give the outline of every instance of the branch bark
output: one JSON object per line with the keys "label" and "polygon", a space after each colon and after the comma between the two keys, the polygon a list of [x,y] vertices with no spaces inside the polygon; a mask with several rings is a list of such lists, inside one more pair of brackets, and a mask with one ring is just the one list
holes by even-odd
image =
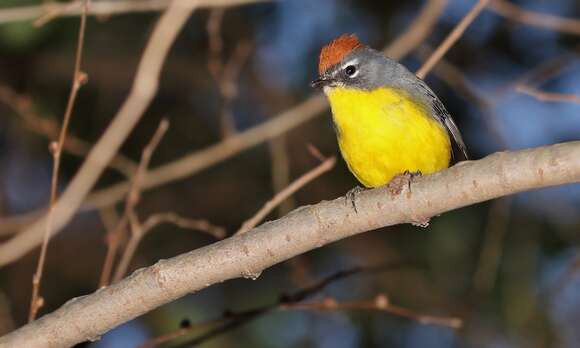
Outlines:
{"label": "branch bark", "polygon": [[[270,139],[274,138],[295,128],[327,110],[328,104],[322,96],[316,95],[262,124],[228,138],[223,141],[151,170],[147,174],[142,187],[143,191],[174,181],[183,179]],[[444,0],[430,0],[423,7],[421,11],[408,28],[395,42],[384,49],[385,54],[396,60],[400,60],[409,53],[427,37],[439,18],[446,3]],[[124,198],[129,188],[129,182],[125,181],[88,195],[84,204],[79,206],[76,201],[65,210],[55,213],[54,234],[58,234],[79,208],[85,210],[105,207],[120,201]],[[40,221],[26,227],[10,240],[0,245],[0,267],[18,259],[41,243],[42,237],[42,232],[38,227],[44,220]],[[13,224],[18,221],[4,219],[3,224]],[[81,177],[80,172],[73,178],[73,183]],[[109,141],[103,137],[97,145]],[[223,5],[227,0],[220,0]]]}
{"label": "branch bark", "polygon": [[500,152],[477,161],[463,162],[447,170],[414,180],[410,191],[406,188],[398,195],[390,195],[385,187],[365,191],[356,196],[357,214],[344,197],[299,208],[281,219],[266,223],[250,231],[170,259],[158,261],[155,265],[137,271],[124,280],[89,295],[69,301],[59,309],[1,338],[0,347],[67,347],[86,340],[93,340],[113,328],[166,303],[219,282],[240,277],[256,279],[264,269],[295,256],[344,238],[385,226],[422,221],[447,211],[517,192],[562,184],[580,182],[580,141],[566,143],[514,152]]}

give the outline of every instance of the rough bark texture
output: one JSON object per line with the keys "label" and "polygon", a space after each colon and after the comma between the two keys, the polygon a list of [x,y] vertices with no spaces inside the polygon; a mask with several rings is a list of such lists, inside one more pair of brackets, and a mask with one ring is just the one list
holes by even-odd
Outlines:
{"label": "rough bark texture", "polygon": [[250,231],[173,258],[159,261],[153,266],[139,270],[124,280],[89,295],[71,300],[57,310],[1,338],[0,347],[67,347],[86,340],[95,339],[109,330],[142,314],[185,295],[219,282],[238,277],[257,278],[264,269],[297,255],[352,235],[382,227],[403,223],[422,222],[437,214],[501,196],[532,189],[580,181],[580,141],[514,152],[496,153],[478,161],[465,162],[439,173],[417,179],[412,183],[410,192],[405,186],[400,194],[392,195],[384,188],[369,190],[356,195],[357,214],[350,204],[345,204],[345,197],[299,208],[281,219],[266,223]]}

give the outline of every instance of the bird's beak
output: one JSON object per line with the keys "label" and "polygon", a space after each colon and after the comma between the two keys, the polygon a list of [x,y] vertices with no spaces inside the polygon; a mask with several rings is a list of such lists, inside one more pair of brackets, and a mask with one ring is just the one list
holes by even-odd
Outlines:
{"label": "bird's beak", "polygon": [[311,82],[311,87],[316,88],[321,88],[328,85],[332,84],[333,80],[332,78],[323,75],[323,76],[318,77],[318,78]]}

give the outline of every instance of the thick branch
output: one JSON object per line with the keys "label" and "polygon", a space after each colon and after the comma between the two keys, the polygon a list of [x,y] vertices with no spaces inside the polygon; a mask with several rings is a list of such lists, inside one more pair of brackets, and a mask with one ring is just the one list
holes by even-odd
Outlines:
{"label": "thick branch", "polygon": [[[327,109],[327,104],[323,97],[316,95],[260,125],[230,137],[221,142],[190,154],[149,171],[142,186],[143,191],[177,180],[182,179],[223,161],[241,152],[282,134],[304,123],[318,115]],[[397,39],[393,45],[387,46],[384,51],[390,57],[397,60],[402,58],[423,41],[436,23],[446,2],[441,0],[429,0],[407,30],[402,36],[405,43]],[[77,209],[90,209],[103,207],[116,203],[124,198],[129,188],[129,182],[122,182],[88,195],[87,199],[81,207],[76,204],[70,206],[68,210],[56,214],[54,233],[58,233],[76,212]],[[0,266],[13,262],[38,245],[42,238],[42,231],[38,229],[39,221],[26,228],[13,238],[0,246]],[[4,224],[13,224],[17,221],[9,221],[3,220]],[[73,181],[79,179],[80,171]]]}
{"label": "thick branch", "polygon": [[187,294],[226,280],[239,277],[255,278],[266,268],[300,254],[344,238],[381,227],[419,221],[455,209],[502,196],[527,190],[580,181],[580,141],[514,152],[496,153],[478,161],[464,162],[442,172],[416,179],[411,186],[411,192],[405,188],[401,194],[393,196],[384,188],[369,190],[357,195],[357,213],[345,201],[344,197],[297,209],[281,219],[266,223],[248,232],[167,260],[163,260],[150,267],[137,271],[129,277],[109,287],[102,289],[91,295],[69,301],[59,309],[1,338],[0,347],[65,347],[90,339],[95,339],[109,330],[144,313]]}

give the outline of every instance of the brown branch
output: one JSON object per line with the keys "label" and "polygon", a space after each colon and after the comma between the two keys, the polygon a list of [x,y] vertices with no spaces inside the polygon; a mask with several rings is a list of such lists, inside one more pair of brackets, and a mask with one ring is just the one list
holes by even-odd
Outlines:
{"label": "brown branch", "polygon": [[[21,118],[26,128],[35,133],[51,139],[58,137],[59,132],[58,125],[53,118],[44,116],[37,113],[34,109],[31,97],[17,94],[13,89],[6,85],[0,84],[0,101],[14,110]],[[91,148],[92,144],[73,135],[68,134],[66,140],[63,145],[63,150],[73,155],[83,158],[88,154]],[[114,158],[110,161],[109,167],[117,171],[128,178],[132,177],[137,167],[136,163],[127,157],[121,154],[116,154]]]}
{"label": "brown branch", "polygon": [[425,4],[421,11],[407,31],[397,37],[384,51],[385,55],[394,59],[399,60],[410,53],[422,43],[431,33],[437,22],[441,16],[449,0],[428,0]]}
{"label": "brown branch", "polygon": [[150,267],[135,272],[132,276],[90,295],[70,301],[58,310],[1,338],[0,346],[33,347],[51,345],[68,346],[100,336],[112,328],[166,303],[219,282],[239,277],[255,278],[265,269],[290,258],[341,239],[378,228],[397,224],[421,221],[451,210],[514,193],[556,185],[580,182],[580,141],[511,152],[500,152],[477,161],[466,161],[441,172],[415,179],[410,190],[405,187],[399,195],[391,195],[385,187],[365,191],[357,195],[357,212],[349,205],[344,204],[344,197],[301,208],[278,220],[269,222],[246,233],[235,236],[158,263]]}
{"label": "brown branch", "polygon": [[479,0],[474,6],[445,39],[436,49],[429,59],[426,61],[416,73],[419,78],[423,79],[433,67],[444,55],[449,49],[462,35],[467,28],[475,19],[484,8],[486,7],[490,0]]}
{"label": "brown branch", "polygon": [[220,113],[221,132],[224,139],[236,133],[235,122],[232,111],[232,104],[238,94],[238,90],[236,82],[242,67],[248,58],[251,51],[251,46],[248,42],[241,40],[237,45],[234,52],[226,64],[222,63],[223,42],[221,31],[225,9],[219,8],[211,11],[207,22],[206,28],[209,39],[208,69],[218,88],[222,101],[222,109]]}
{"label": "brown branch", "polygon": [[284,189],[278,193],[269,201],[252,217],[243,223],[239,230],[234,234],[242,234],[247,232],[253,228],[267,216],[274,209],[282,202],[312,181],[333,168],[336,162],[336,157],[333,156],[325,160],[320,164],[297,179]]}
{"label": "brown branch", "polygon": [[51,143],[49,147],[53,158],[53,163],[49,206],[41,248],[36,270],[33,276],[32,285],[32,292],[29,316],[29,322],[35,319],[38,311],[44,303],[43,299],[40,295],[40,284],[42,280],[43,271],[52,229],[52,223],[54,210],[57,200],[57,194],[60,163],[63,147],[67,137],[68,129],[78,92],[82,85],[87,81],[87,77],[85,73],[81,71],[81,67],[87,16],[88,0],[83,0],[82,4],[83,12],[80,22],[73,77],[72,86],[64,115],[63,122],[57,142]]}
{"label": "brown branch", "polygon": [[[114,156],[133,128],[138,122],[157,92],[160,74],[163,63],[175,38],[191,14],[194,6],[187,0],[174,0],[171,5],[156,24],[141,60],[129,95],[123,104],[109,127],[90,152],[82,166],[74,177],[54,208],[54,220],[52,224],[55,231],[60,231],[76,212],[87,195],[94,185],[109,162]],[[26,232],[17,234],[14,238],[1,245],[0,249],[6,248],[16,251],[9,247],[12,243],[20,244],[21,250],[34,248],[42,239],[42,230],[46,223],[46,217],[29,226]],[[11,256],[5,255],[9,258],[16,256],[12,254]]]}
{"label": "brown branch", "polygon": [[331,297],[326,297],[321,301],[317,302],[290,304],[284,304],[280,306],[280,310],[371,310],[383,311],[398,316],[417,321],[422,324],[428,324],[444,326],[456,329],[462,327],[462,320],[454,317],[443,317],[420,314],[409,309],[391,304],[389,298],[384,294],[378,294],[373,300],[351,301],[346,301],[340,302]]}
{"label": "brown branch", "polygon": [[580,35],[580,20],[576,19],[572,19],[526,10],[506,0],[493,0],[488,8],[498,14],[520,23],[532,26],[540,27],[568,34]]}
{"label": "brown branch", "polygon": [[[21,21],[34,20],[44,15],[48,12],[56,13],[58,17],[80,16],[82,12],[80,8],[76,6],[70,6],[70,3],[53,2],[49,4],[26,6],[5,8],[0,10],[0,24]],[[104,16],[140,12],[148,12],[165,10],[170,5],[173,0],[141,0],[137,1],[133,0],[98,0],[93,2],[89,10],[88,14],[92,16]],[[195,3],[199,8],[214,7],[228,7],[270,1],[268,0],[188,0],[184,5],[191,5]]]}
{"label": "brown branch", "polygon": [[547,102],[566,102],[580,104],[580,95],[572,94],[558,93],[542,91],[530,86],[521,84],[515,87],[517,92],[523,93],[535,98],[540,101]]}
{"label": "brown branch", "polygon": [[202,329],[211,328],[209,331],[180,344],[180,347],[191,347],[199,345],[241,326],[246,325],[257,319],[269,314],[276,310],[281,310],[283,306],[289,306],[296,305],[322,292],[330,285],[342,280],[356,275],[382,273],[408,266],[412,266],[411,264],[398,261],[374,266],[356,267],[350,269],[339,271],[329,276],[317,281],[290,294],[282,294],[279,299],[267,305],[257,307],[239,312],[227,311],[220,317],[191,324],[187,319],[183,321],[180,328],[174,331],[154,338],[139,346],[138,348],[151,348],[183,336],[189,335]]}
{"label": "brown branch", "polygon": [[[109,284],[111,272],[120,242],[121,236],[131,222],[131,217],[136,214],[134,210],[140,199],[140,187],[142,179],[145,174],[150,162],[153,152],[158,145],[169,127],[169,123],[167,119],[163,119],[160,123],[157,130],[153,136],[150,142],[143,150],[141,160],[132,181],[131,188],[127,196],[125,210],[122,218],[118,221],[117,226],[107,235],[107,252],[105,257],[100,279],[99,284],[99,288]],[[131,223],[132,236],[126,249],[133,246],[137,232],[133,227],[138,228]]]}
{"label": "brown branch", "polygon": [[[184,178],[225,160],[241,152],[295,128],[318,115],[327,109],[327,104],[322,96],[314,96],[291,109],[260,125],[231,137],[217,144],[185,156],[177,160],[149,171],[141,189],[145,190]],[[136,121],[131,118],[129,125],[124,122],[114,122],[114,125],[122,124],[120,135],[119,129],[106,132],[96,145],[92,156],[87,156],[90,160],[73,181],[76,185],[75,190],[70,192],[69,205],[58,214],[58,223],[55,227],[55,233],[61,229],[72,217],[80,207],[81,202],[98,176],[94,169],[95,164],[101,163],[101,159],[111,157],[118,148],[117,142],[125,138],[128,131]],[[40,243],[41,233],[37,222],[0,246],[0,267],[18,259]],[[82,209],[95,209],[113,204],[123,199],[128,191],[130,183],[124,182],[96,192],[89,196]],[[440,0],[429,0],[419,15],[410,25],[406,33],[414,31],[417,26],[423,27],[426,23],[432,26],[420,31],[426,36],[434,26],[441,13],[431,4]],[[151,87],[147,82],[146,96],[133,92],[126,104],[131,106],[150,100]],[[386,46],[385,51],[392,59],[402,59],[409,51],[409,47],[398,45],[407,49],[398,51]],[[147,69],[141,68],[137,82],[151,78],[150,73],[152,69],[149,65]],[[408,36],[404,33],[404,37],[409,37],[417,45],[421,43],[416,35]],[[124,106],[122,120],[128,114]],[[115,144],[114,148],[110,148],[110,143]],[[67,196],[66,191],[62,200]],[[138,118],[141,114],[133,116]],[[134,82],[134,86],[140,85]]]}

